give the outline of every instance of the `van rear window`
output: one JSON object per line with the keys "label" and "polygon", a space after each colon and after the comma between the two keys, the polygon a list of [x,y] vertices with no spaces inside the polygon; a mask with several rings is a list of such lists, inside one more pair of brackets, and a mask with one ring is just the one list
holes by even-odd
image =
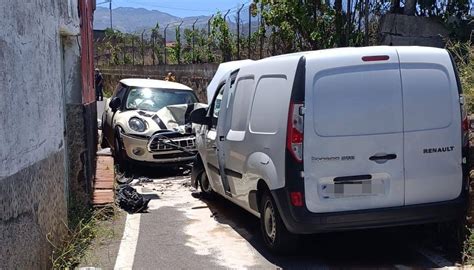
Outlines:
{"label": "van rear window", "polygon": [[395,133],[402,132],[403,128],[402,117],[402,101],[399,65],[372,65],[363,67],[357,66],[327,70],[316,74],[313,81],[313,119],[315,132],[320,136],[350,136]]}
{"label": "van rear window", "polygon": [[442,66],[437,65],[419,64],[402,64],[401,67],[404,103],[405,127],[405,132],[413,131],[437,129],[445,128],[451,124],[452,116],[452,105],[453,101],[450,90],[451,88],[447,73]]}

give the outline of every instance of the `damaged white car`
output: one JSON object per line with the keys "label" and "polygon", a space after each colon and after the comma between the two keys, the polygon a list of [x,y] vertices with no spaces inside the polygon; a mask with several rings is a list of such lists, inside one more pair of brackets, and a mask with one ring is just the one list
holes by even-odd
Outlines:
{"label": "damaged white car", "polygon": [[162,165],[173,166],[192,162],[196,154],[195,135],[189,117],[193,109],[208,106],[198,103],[198,99],[192,89],[182,84],[167,81],[146,79],[123,79],[117,86],[111,98],[106,101],[104,112],[102,116],[102,134],[101,143],[103,148],[110,146],[116,161],[121,169],[126,169],[132,162],[138,162],[150,165]]}

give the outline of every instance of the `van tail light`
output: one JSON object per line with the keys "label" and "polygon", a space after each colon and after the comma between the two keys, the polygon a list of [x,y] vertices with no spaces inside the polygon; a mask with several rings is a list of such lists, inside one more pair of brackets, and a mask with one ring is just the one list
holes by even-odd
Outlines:
{"label": "van tail light", "polygon": [[462,122],[461,123],[462,133],[463,147],[468,147],[469,145],[469,141],[470,121],[465,107],[464,102],[465,99],[463,95],[460,95],[461,113]]}
{"label": "van tail light", "polygon": [[468,132],[469,130],[469,120],[467,116],[466,115],[462,121],[462,128],[463,132]]}
{"label": "van tail light", "polygon": [[290,192],[290,196],[292,205],[298,207],[304,206],[303,205],[303,197],[302,192]]}
{"label": "van tail light", "polygon": [[382,61],[386,61],[390,59],[391,58],[387,55],[376,55],[374,56],[363,56],[362,59],[365,62]]}
{"label": "van tail light", "polygon": [[293,157],[297,162],[302,162],[303,158],[303,152],[304,130],[304,119],[302,113],[303,103],[297,103],[291,102],[290,105],[288,118],[287,139],[287,147],[289,151]]}
{"label": "van tail light", "polygon": [[465,147],[469,146],[469,130],[470,122],[466,114],[463,118],[461,125],[462,126],[462,130],[463,146]]}

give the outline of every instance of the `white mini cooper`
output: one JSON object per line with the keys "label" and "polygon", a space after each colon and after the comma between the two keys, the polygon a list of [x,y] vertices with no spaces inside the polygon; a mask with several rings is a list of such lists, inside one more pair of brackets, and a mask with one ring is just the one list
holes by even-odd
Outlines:
{"label": "white mini cooper", "polygon": [[192,162],[196,154],[195,138],[189,118],[191,111],[195,108],[206,106],[198,103],[198,99],[192,89],[182,84],[167,81],[146,79],[123,79],[118,84],[111,98],[107,99],[102,117],[102,147],[110,146],[116,161],[122,169],[127,168],[129,164],[135,161],[151,165],[163,165],[172,166]]}

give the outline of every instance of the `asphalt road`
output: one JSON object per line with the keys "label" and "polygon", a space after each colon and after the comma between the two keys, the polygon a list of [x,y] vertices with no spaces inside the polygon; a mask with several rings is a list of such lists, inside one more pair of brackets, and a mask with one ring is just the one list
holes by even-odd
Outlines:
{"label": "asphalt road", "polygon": [[129,215],[125,229],[121,249],[127,250],[120,253],[114,268],[153,269],[301,269],[377,268],[382,269],[431,268],[453,265],[446,257],[436,240],[435,230],[430,227],[409,227],[304,236],[299,249],[291,256],[275,256],[268,252],[263,245],[260,235],[258,219],[245,211],[222,198],[209,201],[200,199],[199,193],[189,186],[189,177],[180,171],[155,169],[141,175],[136,175],[132,185],[140,192],[151,199],[147,213]]}

